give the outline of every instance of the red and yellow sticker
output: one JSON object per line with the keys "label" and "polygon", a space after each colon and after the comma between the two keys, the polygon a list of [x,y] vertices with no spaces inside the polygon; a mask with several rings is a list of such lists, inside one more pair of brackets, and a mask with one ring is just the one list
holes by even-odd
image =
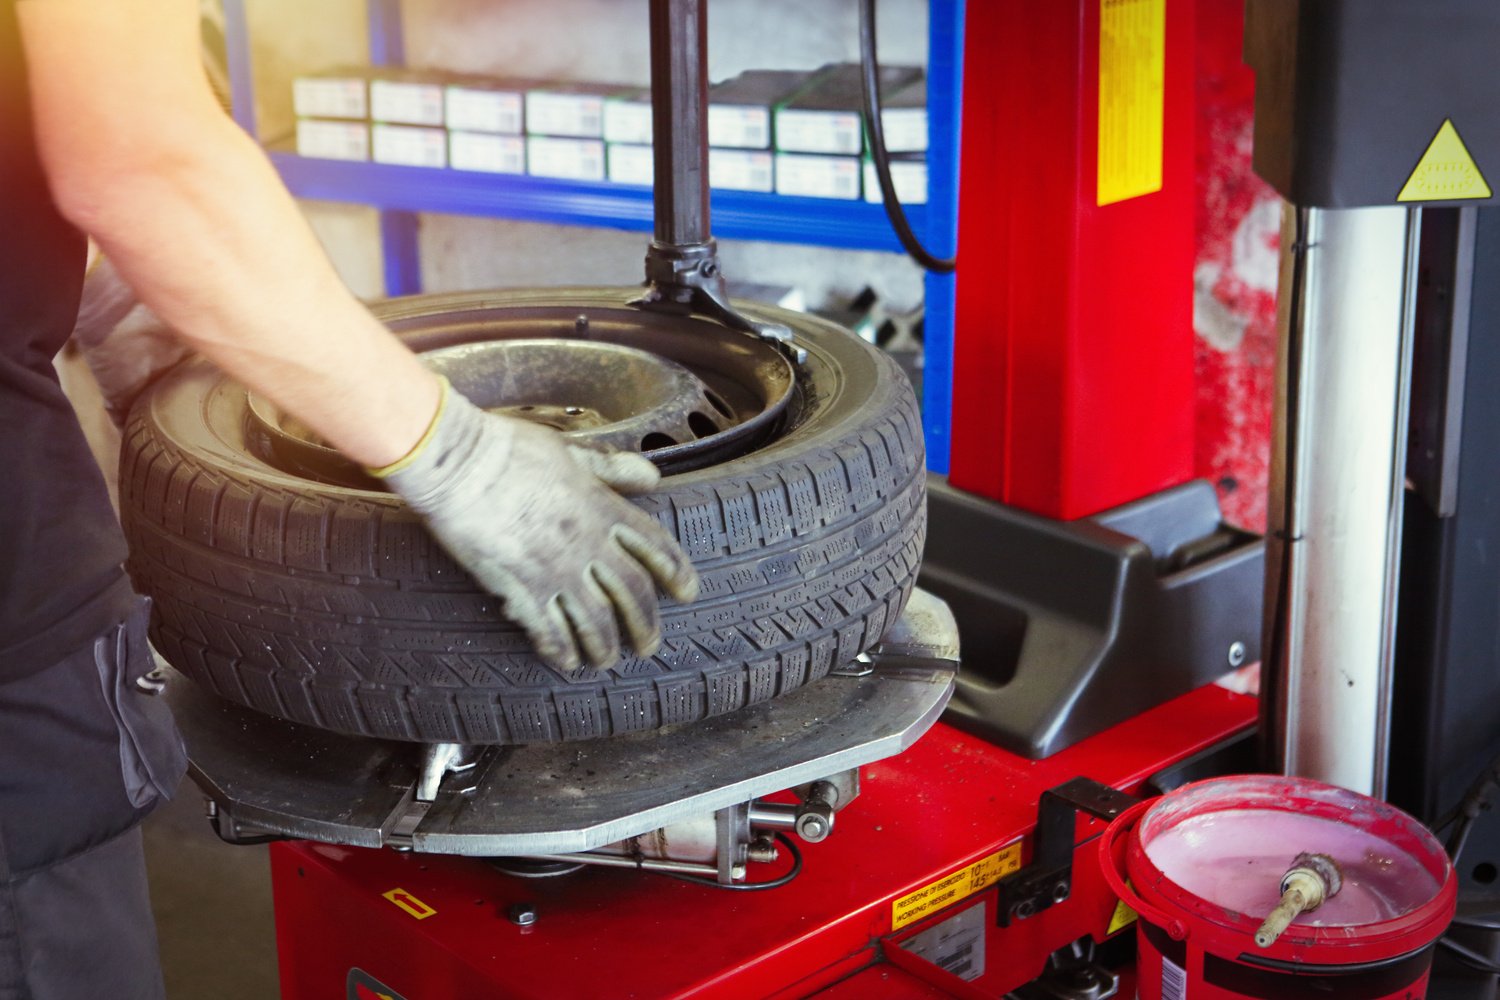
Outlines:
{"label": "red and yellow sticker", "polygon": [[1166,0],[1101,0],[1098,93],[1097,205],[1104,206],[1160,191],[1163,183],[1165,92],[1165,48]]}
{"label": "red and yellow sticker", "polygon": [[437,910],[400,888],[394,888],[382,894],[382,897],[388,900],[417,920],[422,920],[434,915]]}
{"label": "red and yellow sticker", "polygon": [[892,930],[898,930],[958,901],[968,897],[996,883],[1003,877],[1019,870],[1021,857],[1021,842],[1017,840],[997,852],[924,887],[895,900],[892,905]]}

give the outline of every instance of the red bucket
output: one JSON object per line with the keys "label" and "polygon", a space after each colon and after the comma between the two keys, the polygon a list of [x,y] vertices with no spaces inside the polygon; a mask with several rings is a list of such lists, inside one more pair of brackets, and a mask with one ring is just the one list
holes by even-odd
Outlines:
{"label": "red bucket", "polygon": [[[1237,776],[1192,783],[1156,800],[1141,803],[1116,818],[1101,841],[1101,859],[1108,884],[1139,914],[1139,1000],[1226,1000],[1240,997],[1278,1000],[1418,1000],[1425,996],[1434,945],[1450,923],[1456,908],[1456,878],[1442,845],[1412,817],[1379,800],[1311,780],[1274,776]],[[1267,949],[1255,945],[1255,933],[1280,896],[1280,879],[1298,853],[1330,854],[1344,873],[1343,888],[1318,909],[1301,915]]]}

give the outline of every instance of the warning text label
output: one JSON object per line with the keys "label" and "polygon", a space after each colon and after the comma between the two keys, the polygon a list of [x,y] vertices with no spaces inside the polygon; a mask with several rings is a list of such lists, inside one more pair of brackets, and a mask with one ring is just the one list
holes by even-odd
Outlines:
{"label": "warning text label", "polygon": [[1020,868],[1021,844],[1019,840],[997,852],[922,888],[897,899],[892,903],[892,930],[898,930],[960,900],[989,887]]}

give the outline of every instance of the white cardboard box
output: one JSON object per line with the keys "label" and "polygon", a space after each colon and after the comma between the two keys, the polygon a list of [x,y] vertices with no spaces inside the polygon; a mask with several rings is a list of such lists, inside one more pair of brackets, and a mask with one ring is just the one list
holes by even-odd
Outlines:
{"label": "white cardboard box", "polygon": [[525,138],[521,136],[481,132],[449,131],[449,166],[454,169],[507,174],[524,174],[526,170],[526,157]]}
{"label": "white cardboard box", "polygon": [[[898,200],[904,205],[926,204],[928,200],[928,174],[925,160],[892,159],[890,163],[892,181]],[[883,201],[873,161],[866,159],[864,163],[864,196],[866,201],[879,204]]]}
{"label": "white cardboard box", "polygon": [[731,79],[713,85],[709,90],[708,124],[710,147],[761,149],[771,149],[774,108],[806,86],[816,75],[815,71],[763,70],[748,70]]}
{"label": "white cardboard box", "polygon": [[709,166],[710,186],[714,188],[768,193],[774,192],[774,156],[769,150],[728,149],[710,148],[709,153]]}
{"label": "white cardboard box", "polygon": [[598,139],[603,137],[604,108],[608,94],[625,92],[627,88],[585,83],[563,83],[537,87],[527,92],[525,100],[526,130],[531,135]]}
{"label": "white cardboard box", "polygon": [[887,153],[926,152],[928,145],[928,120],[926,108],[884,108],[881,117]]}
{"label": "white cardboard box", "polygon": [[372,126],[372,157],[376,162],[398,165],[441,168],[447,166],[447,133],[444,129],[377,123]]}
{"label": "white cardboard box", "polygon": [[603,134],[606,142],[637,145],[651,145],[653,141],[653,117],[649,94],[629,96],[607,100],[603,109]]}
{"label": "white cardboard box", "polygon": [[[733,149],[709,149],[709,179],[711,188],[769,193],[774,192],[774,159],[770,151]],[[650,145],[610,143],[607,150],[608,177],[611,182],[647,186],[654,184],[654,149]]]}
{"label": "white cardboard box", "polygon": [[298,154],[305,157],[360,161],[367,161],[370,156],[370,130],[367,124],[360,122],[299,119],[296,128],[296,145]]}
{"label": "white cardboard box", "polygon": [[492,84],[478,81],[448,84],[445,89],[445,120],[448,128],[455,131],[518,134],[524,133],[524,91],[518,87],[506,85],[498,81]]}
{"label": "white cardboard box", "polygon": [[608,179],[614,183],[648,186],[652,186],[654,182],[654,163],[653,146],[622,143],[609,143],[608,148]]}
{"label": "white cardboard box", "polygon": [[708,109],[708,131],[710,144],[719,147],[757,149],[768,149],[771,143],[771,124],[772,112],[770,108],[744,105],[711,105]]}
{"label": "white cardboard box", "polygon": [[605,143],[598,139],[564,138],[532,135],[527,137],[527,173],[536,176],[587,181],[603,181],[606,176]]}
{"label": "white cardboard box", "polygon": [[775,117],[775,140],[778,150],[858,156],[863,150],[862,116],[858,112],[778,108]]}
{"label": "white cardboard box", "polygon": [[330,73],[296,77],[293,82],[293,107],[298,118],[365,120],[368,116],[368,79],[352,71],[346,73],[335,71]]}
{"label": "white cardboard box", "polygon": [[[809,85],[777,107],[775,117],[775,143],[777,151],[858,155],[864,151],[863,108],[863,74],[859,64],[845,63],[824,67]],[[925,89],[918,98],[922,70],[916,66],[887,65],[880,69],[880,94],[892,103],[892,108],[925,102]]]}
{"label": "white cardboard box", "polygon": [[861,160],[856,157],[777,153],[775,160],[775,192],[785,195],[850,200],[858,200],[861,196]]}
{"label": "white cardboard box", "polygon": [[440,81],[412,76],[373,79],[370,84],[370,116],[373,121],[389,123],[428,126],[444,126],[444,86]]}

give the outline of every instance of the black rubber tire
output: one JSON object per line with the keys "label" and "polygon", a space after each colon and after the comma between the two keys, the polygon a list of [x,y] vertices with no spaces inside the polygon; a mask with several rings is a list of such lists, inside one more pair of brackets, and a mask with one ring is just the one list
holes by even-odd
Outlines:
{"label": "black rubber tire", "polygon": [[[436,545],[413,514],[393,496],[321,483],[279,471],[247,448],[246,392],[201,362],[173,373],[133,410],[125,432],[121,464],[121,502],[134,584],[155,600],[152,640],[169,663],[226,698],[293,721],[350,734],[405,740],[513,744],[581,739],[660,728],[727,712],[793,690],[874,645],[902,608],[914,583],[925,536],[924,454],[916,401],[906,378],[887,356],[838,327],[803,315],[765,309],[760,314],[792,325],[810,357],[799,369],[802,405],[791,426],[757,451],[708,469],[668,476],[658,491],[635,500],[680,540],[702,575],[702,596],[691,607],[663,601],[664,644],[656,656],[565,675],[544,665],[490,597]],[[430,329],[459,314],[470,331],[489,309],[557,309],[561,322],[585,307],[595,316],[627,315],[619,289],[423,296],[384,305],[385,320],[421,349],[435,343]]]}

